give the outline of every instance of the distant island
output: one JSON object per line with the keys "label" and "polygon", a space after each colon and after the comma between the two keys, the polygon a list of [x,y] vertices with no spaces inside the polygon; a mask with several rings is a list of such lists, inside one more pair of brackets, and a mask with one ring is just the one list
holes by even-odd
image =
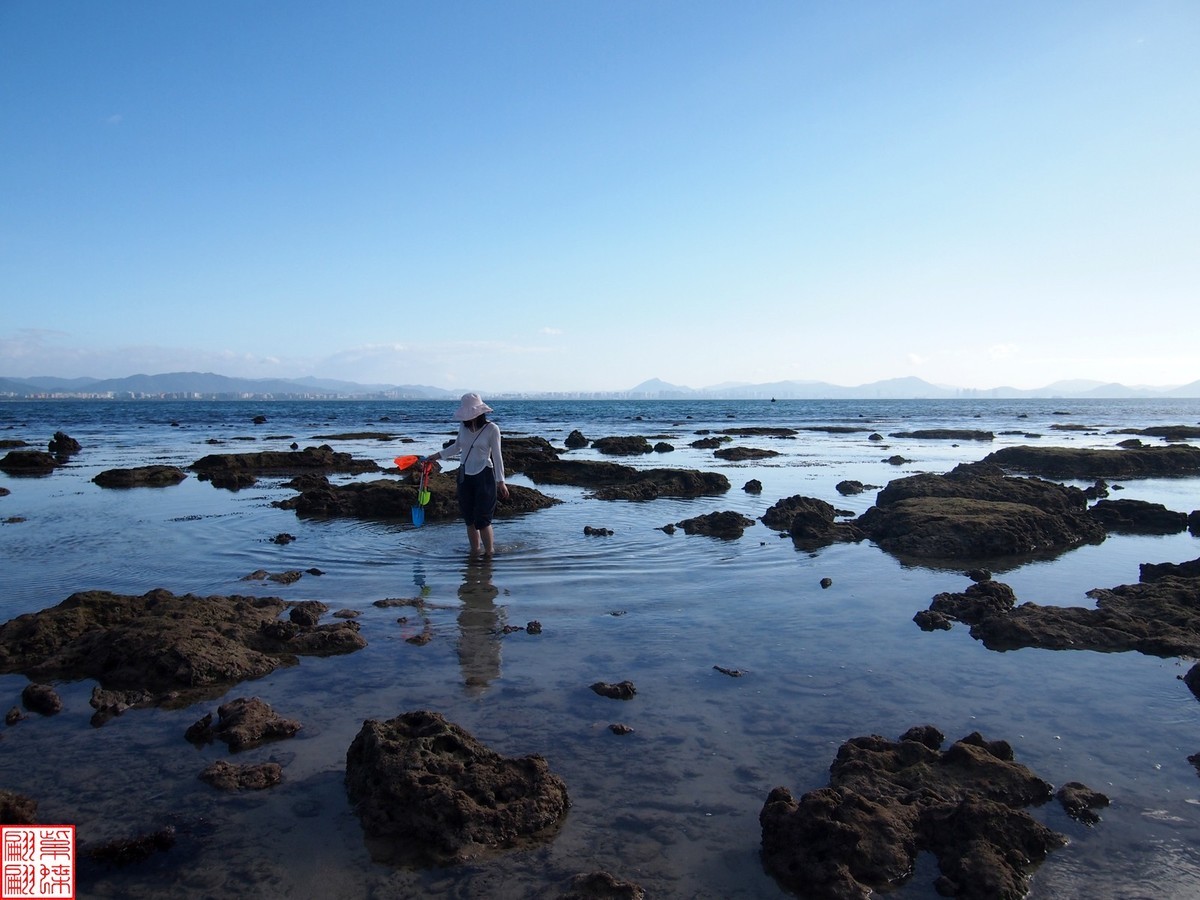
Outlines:
{"label": "distant island", "polygon": [[[848,387],[819,381],[783,381],[757,384],[733,382],[696,389],[653,378],[625,390],[599,391],[521,392],[487,391],[489,399],[683,399],[710,400],[987,399],[1055,398],[1070,399],[1200,398],[1200,380],[1178,387],[1131,386],[1087,380],[1061,381],[1036,389],[999,388],[973,389],[933,384],[916,377],[904,377]],[[230,377],[211,373],[181,372],[152,375],[142,374],[113,379],[39,377],[23,378],[0,378],[0,401],[62,399],[95,400],[284,400],[312,399],[455,400],[461,391],[423,385],[375,385],[311,377],[296,379],[251,379]]]}

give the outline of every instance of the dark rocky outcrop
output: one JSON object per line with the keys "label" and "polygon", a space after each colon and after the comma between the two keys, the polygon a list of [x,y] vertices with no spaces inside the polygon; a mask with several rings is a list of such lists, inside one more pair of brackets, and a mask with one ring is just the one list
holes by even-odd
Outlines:
{"label": "dark rocky outcrop", "polygon": [[1038,479],[1007,476],[993,466],[962,465],[946,475],[922,474],[894,480],[877,495],[876,504],[855,521],[865,534],[886,551],[915,558],[944,560],[977,559],[1022,554],[1061,552],[1081,544],[1103,542],[1105,528],[1088,515],[1086,498],[1081,490]]}
{"label": "dark rocky outcrop", "polygon": [[744,447],[730,447],[714,450],[713,456],[723,460],[737,462],[772,458],[780,455],[778,451],[768,449]]}
{"label": "dark rocky outcrop", "polygon": [[937,594],[930,603],[929,611],[971,626],[990,616],[1008,614],[1016,605],[1016,594],[1009,585],[989,579],[971,584],[966,590],[960,593],[946,592]]}
{"label": "dark rocky outcrop", "polygon": [[96,711],[91,718],[91,724],[97,728],[114,717],[120,715],[130,708],[153,704],[155,697],[150,692],[138,690],[125,691],[115,690],[106,690],[97,685],[93,689],[89,702]]}
{"label": "dark rocky outcrop", "polygon": [[60,458],[68,458],[82,451],[82,446],[77,440],[61,431],[57,431],[48,443],[47,448],[49,452]]}
{"label": "dark rocky outcrop", "polygon": [[993,432],[987,431],[963,429],[926,429],[910,431],[890,433],[889,437],[898,438],[952,440],[993,441],[995,436]]}
{"label": "dark rocky outcrop", "polygon": [[763,489],[762,483],[757,479],[749,479],[742,488],[746,493],[755,494],[761,494]]}
{"label": "dark rocky outcrop", "polygon": [[26,709],[47,716],[56,714],[63,709],[63,703],[57,691],[50,685],[38,683],[31,683],[22,690],[22,702]]}
{"label": "dark rocky outcrop", "polygon": [[838,542],[855,542],[863,539],[864,535],[852,522],[837,522],[838,511],[830,504],[820,499],[795,495],[778,501],[760,518],[766,526],[777,531],[786,531],[797,545],[806,548],[815,548]]}
{"label": "dark rocky outcrop", "polygon": [[505,465],[506,476],[523,473],[529,469],[554,464],[560,459],[560,452],[543,438],[534,436],[506,437],[503,443],[503,454]]}
{"label": "dark rocky outcrop", "polygon": [[1122,449],[1108,449],[1018,446],[1003,448],[988,455],[982,462],[997,465],[1008,471],[1062,479],[1129,478],[1189,475],[1200,473],[1200,449],[1186,445],[1165,446]]}
{"label": "dark rocky outcrop", "polygon": [[595,439],[592,443],[592,448],[598,452],[607,455],[629,456],[647,454],[653,452],[653,447],[644,436],[611,436]]}
{"label": "dark rocky outcrop", "polygon": [[43,476],[51,473],[62,464],[59,457],[46,451],[30,450],[12,450],[0,460],[0,470],[11,476]]}
{"label": "dark rocky outcrop", "polygon": [[1100,500],[1091,507],[1089,514],[1109,532],[1128,534],[1148,534],[1167,535],[1184,531],[1188,525],[1188,514],[1181,512],[1174,512],[1159,504],[1132,499]]}
{"label": "dark rocky outcrop", "polygon": [[589,442],[587,438],[577,429],[571,431],[564,442],[565,447],[569,450],[581,449],[587,446]]}
{"label": "dark rocky outcrop", "polygon": [[594,498],[604,500],[651,500],[663,497],[687,498],[703,496],[715,496],[728,492],[730,485],[728,479],[720,473],[661,468],[640,469],[607,461],[563,460],[549,464],[527,466],[523,472],[536,483],[579,486],[592,489]]}
{"label": "dark rocky outcrop", "polygon": [[1010,587],[995,581],[974,584],[961,593],[937,594],[929,608],[969,625],[971,635],[992,650],[1007,650],[1030,647],[1108,652],[1135,651],[1158,657],[1200,657],[1200,579],[1194,572],[1199,560],[1169,569],[1143,567],[1141,582],[1087,592],[1096,602],[1095,608],[1046,606],[1026,602],[1018,605]]}
{"label": "dark rocky outcrop", "polygon": [[[300,516],[335,517],[355,517],[385,519],[410,518],[412,509],[417,503],[418,485],[409,482],[386,479],[333,486],[323,476],[306,476],[291,483],[301,491],[297,496],[272,503],[276,507],[295,510]],[[427,485],[432,498],[424,508],[425,522],[451,521],[459,516],[457,500],[456,476],[453,472],[431,475]],[[498,501],[495,512],[497,519],[548,508],[560,502],[534,489],[516,485],[509,485],[509,498]]]}
{"label": "dark rocky outcrop", "polygon": [[1153,564],[1145,563],[1139,565],[1139,581],[1145,583],[1153,582],[1168,578],[1195,579],[1200,578],[1200,558],[1178,564],[1170,563]]}
{"label": "dark rocky outcrop", "polygon": [[150,465],[125,469],[109,469],[98,474],[91,480],[99,486],[107,488],[157,487],[171,486],[180,483],[188,477],[186,472],[178,467],[166,465]]}
{"label": "dark rocky outcrop", "polygon": [[571,805],[565,785],[539,754],[506,759],[436,712],[413,711],[384,722],[367,720],[347,750],[345,786],[376,857],[422,864],[451,864],[550,838]]}
{"label": "dark rocky outcrop", "polygon": [[225,742],[233,753],[255,747],[269,741],[285,739],[294,736],[302,727],[298,721],[281,717],[264,701],[257,697],[243,698],[234,699],[218,707],[218,720],[216,726],[212,725],[212,717],[209,713],[189,727],[185,736],[189,742],[200,744],[210,742],[215,739]]}
{"label": "dark rocky outcrop", "polygon": [[1082,783],[1073,781],[1065,784],[1054,794],[1066,812],[1073,818],[1085,824],[1092,825],[1100,821],[1100,817],[1094,810],[1107,807],[1110,803],[1110,799],[1102,793],[1093,790]]}
{"label": "dark rocky outcrop", "polygon": [[232,684],[266,675],[281,665],[295,664],[298,656],[350,653],[367,645],[353,621],[308,628],[278,618],[289,604],[275,597],[177,595],[159,588],[138,597],[98,591],[76,593],[52,608],[20,616],[0,626],[0,673],[21,672],[32,678],[96,679],[104,690],[123,692],[137,705],[175,701],[183,703],[221,694]]}
{"label": "dark rocky outcrop", "polygon": [[211,454],[196,461],[190,467],[201,481],[210,481],[214,486],[235,489],[251,485],[262,475],[297,475],[308,472],[359,474],[380,471],[381,467],[372,460],[359,460],[346,453],[336,452],[326,444],[295,451],[267,451],[239,454]]}
{"label": "dark rocky outcrop", "polygon": [[754,437],[758,436],[783,438],[795,437],[798,433],[796,429],[785,427],[761,426],[743,426],[719,430],[719,434],[740,437]]}
{"label": "dark rocky outcrop", "polygon": [[1004,741],[987,741],[975,732],[942,751],[943,735],[930,725],[909,730],[895,742],[876,735],[851,739],[842,745],[830,770],[829,786],[806,793],[797,800],[786,787],[775,787],[760,812],[764,864],[782,886],[810,898],[864,898],[908,880],[919,852],[933,853],[942,873],[935,886],[939,894],[974,900],[1018,900],[1026,895],[1028,874],[1053,850],[1065,844],[1065,838],[1033,819],[1023,808],[1047,801],[1053,787],[1013,760],[1012,748]]}
{"label": "dark rocky outcrop", "polygon": [[754,525],[754,520],[734,511],[718,511],[674,523],[687,534],[701,534],[726,539],[736,539],[742,537],[745,529]]}
{"label": "dark rocky outcrop", "polygon": [[1118,429],[1111,433],[1118,434],[1136,434],[1144,436],[1158,437],[1168,441],[1180,441],[1200,438],[1200,426],[1176,425],[1178,426],[1157,426],[1138,429]]}
{"label": "dark rocky outcrop", "polygon": [[930,610],[917,611],[913,618],[914,621],[923,631],[930,632],[937,630],[951,630],[953,626],[952,620],[944,614]]}

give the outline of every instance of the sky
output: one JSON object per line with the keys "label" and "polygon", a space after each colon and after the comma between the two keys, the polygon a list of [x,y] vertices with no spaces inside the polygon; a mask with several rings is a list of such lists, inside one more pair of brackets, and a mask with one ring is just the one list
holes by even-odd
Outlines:
{"label": "sky", "polygon": [[698,389],[729,382],[824,381],[850,386],[909,375],[948,386],[1037,388],[1067,378],[1174,387],[1200,378],[1200,4],[1194,0],[1053,2],[596,0],[344,0],[340,2],[0,0],[0,376],[114,377],[190,370],[257,378],[304,376],[485,391],[624,390],[652,377]]}

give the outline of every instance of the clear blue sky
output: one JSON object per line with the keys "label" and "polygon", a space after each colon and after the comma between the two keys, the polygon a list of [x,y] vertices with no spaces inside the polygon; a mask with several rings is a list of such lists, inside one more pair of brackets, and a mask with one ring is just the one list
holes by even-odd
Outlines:
{"label": "clear blue sky", "polygon": [[908,375],[962,387],[1035,387],[1074,377],[1171,386],[1200,377],[1200,2],[1052,2],[657,2],[650,0],[543,0],[539,2],[91,2],[0,1],[0,375],[108,376],[190,370],[254,377],[305,375],[482,390],[621,390],[651,377],[699,388],[729,381],[820,380],[849,385]]}

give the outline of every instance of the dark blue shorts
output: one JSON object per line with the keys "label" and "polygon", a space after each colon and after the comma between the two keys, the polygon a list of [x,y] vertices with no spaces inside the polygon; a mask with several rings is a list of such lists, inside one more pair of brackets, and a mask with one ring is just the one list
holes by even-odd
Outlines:
{"label": "dark blue shorts", "polygon": [[482,529],[491,525],[497,500],[497,492],[494,469],[486,467],[480,473],[473,475],[465,474],[457,489],[457,496],[461,515],[467,524],[477,529]]}

